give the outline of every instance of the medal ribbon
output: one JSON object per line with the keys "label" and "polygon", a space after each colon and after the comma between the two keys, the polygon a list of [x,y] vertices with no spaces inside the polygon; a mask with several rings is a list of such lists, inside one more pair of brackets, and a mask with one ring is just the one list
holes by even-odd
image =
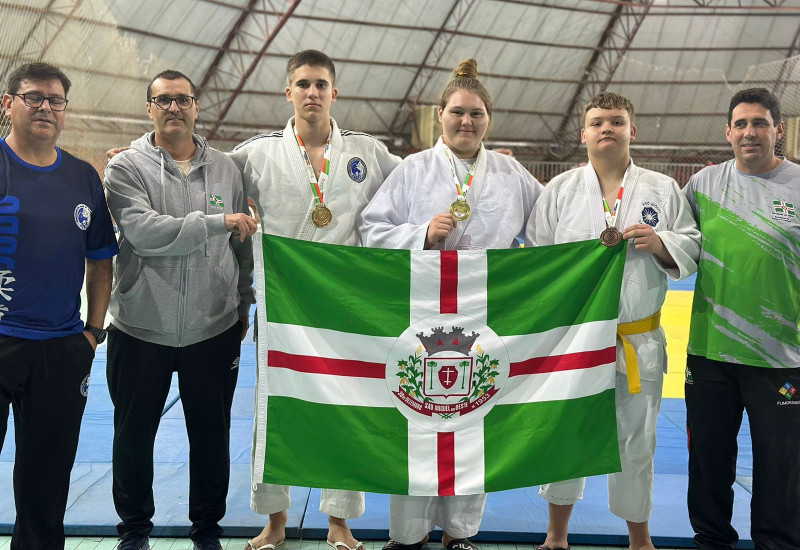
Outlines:
{"label": "medal ribbon", "polygon": [[459,200],[465,200],[466,195],[472,184],[477,164],[477,159],[470,169],[463,183],[460,183],[456,174],[452,151],[441,140],[445,146],[444,151],[449,164]]}
{"label": "medal ribbon", "polygon": [[[621,203],[621,200],[623,195],[625,182],[623,177],[623,180],[620,186],[613,210],[613,212],[609,207],[608,203],[604,195],[602,199],[605,217],[608,227],[614,227],[617,219],[619,207]],[[602,193],[602,187],[601,189],[601,195]]]}
{"label": "medal ribbon", "polygon": [[323,155],[323,165],[320,173],[319,180],[317,180],[311,161],[303,142],[295,126],[293,127],[296,140],[306,164],[309,177],[309,182],[317,204],[321,206],[324,205],[324,196],[325,186],[329,175],[331,162],[330,161],[330,147],[332,128],[327,140]]}

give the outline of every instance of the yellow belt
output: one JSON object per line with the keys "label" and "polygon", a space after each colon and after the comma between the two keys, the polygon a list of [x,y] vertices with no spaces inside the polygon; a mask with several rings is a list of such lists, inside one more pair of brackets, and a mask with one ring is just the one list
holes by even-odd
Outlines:
{"label": "yellow belt", "polygon": [[641,385],[637,358],[635,350],[633,346],[627,338],[629,335],[646,333],[656,329],[660,326],[660,319],[661,313],[660,310],[646,318],[631,322],[618,324],[617,331],[617,335],[622,342],[625,354],[629,392],[633,394],[641,393]]}

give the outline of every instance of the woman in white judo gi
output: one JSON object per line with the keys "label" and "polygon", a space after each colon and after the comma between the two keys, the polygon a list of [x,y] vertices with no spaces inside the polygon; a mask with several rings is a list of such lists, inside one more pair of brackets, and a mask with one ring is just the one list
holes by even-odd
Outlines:
{"label": "woman in white judo gi", "polygon": [[[442,94],[438,115],[444,132],[434,148],[407,157],[391,174],[362,213],[360,231],[363,245],[370,247],[412,249],[474,249],[509,248],[525,227],[530,213],[542,187],[519,163],[509,156],[485,150],[482,143],[491,122],[492,100],[484,86],[477,79],[477,63],[472,59],[461,63]],[[419,550],[428,539],[429,534],[437,524],[443,531],[442,544],[450,550],[468,550],[477,548],[466,539],[478,533],[486,496],[481,494],[438,497],[391,496],[390,540],[384,550]]]}
{"label": "woman in white judo gi", "polygon": [[[700,246],[700,235],[687,201],[674,180],[664,175],[634,166],[630,156],[630,143],[636,136],[633,107],[627,98],[603,91],[586,105],[581,139],[588,149],[589,164],[560,175],[549,182],[528,223],[525,241],[534,245],[547,245],[599,238],[611,245],[623,238],[629,242],[623,278],[618,319],[616,391],[616,413],[622,472],[608,475],[609,509],[627,522],[631,550],[653,549],[648,523],[652,507],[653,463],[656,441],[656,421],[660,407],[663,375],[666,370],[666,340],[659,322],[660,312],[667,290],[667,277],[679,280],[696,272]],[[573,504],[582,497],[585,478],[543,485],[539,493],[549,502],[549,521],[546,539],[538,550],[568,549],[567,530]]]}

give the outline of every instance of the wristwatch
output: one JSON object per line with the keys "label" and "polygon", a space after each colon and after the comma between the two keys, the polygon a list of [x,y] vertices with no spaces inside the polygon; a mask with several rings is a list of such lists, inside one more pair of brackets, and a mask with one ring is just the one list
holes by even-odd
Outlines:
{"label": "wristwatch", "polygon": [[84,325],[84,330],[90,333],[95,339],[98,345],[102,343],[106,340],[107,335],[107,331],[87,324]]}

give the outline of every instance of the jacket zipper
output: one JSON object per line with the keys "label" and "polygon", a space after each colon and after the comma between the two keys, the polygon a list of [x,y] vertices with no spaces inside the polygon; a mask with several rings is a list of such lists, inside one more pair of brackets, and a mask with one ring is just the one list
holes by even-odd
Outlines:
{"label": "jacket zipper", "polygon": [[[179,305],[179,324],[178,345],[180,348],[183,344],[183,339],[185,320],[186,296],[188,292],[188,262],[189,254],[182,256],[182,270],[181,287]],[[191,205],[188,184],[188,179],[189,173],[187,176],[182,178],[184,188],[185,206],[185,215],[191,212]]]}

